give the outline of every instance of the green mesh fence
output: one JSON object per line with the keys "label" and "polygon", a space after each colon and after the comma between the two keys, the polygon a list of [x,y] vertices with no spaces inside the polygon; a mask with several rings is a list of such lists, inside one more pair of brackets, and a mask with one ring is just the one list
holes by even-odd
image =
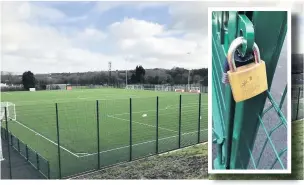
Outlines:
{"label": "green mesh fence", "polygon": [[19,139],[19,144],[20,148],[19,152],[26,160],[27,156],[27,145],[21,141]]}
{"label": "green mesh fence", "polygon": [[[154,96],[140,97],[136,95],[122,96],[122,98],[111,99],[89,100],[85,98],[78,97],[76,101],[65,101],[63,100],[59,103],[29,104],[20,106],[16,106],[17,116],[17,120],[9,122],[11,131],[15,136],[10,136],[11,145],[33,166],[42,174],[47,178],[68,178],[82,173],[96,170],[124,162],[130,161],[207,141],[207,106],[207,94],[198,94],[184,93],[180,95],[177,93],[171,93],[170,95],[162,94],[158,97]],[[18,138],[22,138],[22,143]],[[6,134],[2,134],[4,138]]]}
{"label": "green mesh fence", "polygon": [[58,121],[60,137],[59,139],[61,148],[60,154],[61,160],[61,176],[69,176],[80,173],[85,171],[89,171],[97,168],[96,158],[86,157],[82,157],[82,156],[96,152],[97,148],[96,131],[96,106],[95,101],[78,101],[80,102],[58,103]]}
{"label": "green mesh fence", "polygon": [[[43,170],[43,175],[47,177],[50,176],[50,178],[58,178],[58,155],[57,148],[56,125],[56,117],[55,104],[52,102],[42,101],[38,103],[27,102],[21,105],[17,105],[15,106],[17,118],[16,121],[11,120],[8,122],[9,126],[9,130],[21,141],[28,146],[28,160],[37,168],[37,164],[34,153],[39,153],[39,155],[44,157],[48,161],[50,166],[50,171],[47,175]],[[21,150],[21,144],[20,146],[20,151]]]}
{"label": "green mesh fence", "polygon": [[292,116],[292,120],[299,120],[304,118],[303,101],[303,86],[294,86],[296,87],[292,87],[291,92],[291,96],[292,104],[291,103],[292,112],[291,110]]}
{"label": "green mesh fence", "polygon": [[267,92],[268,101],[270,106],[266,107],[260,116],[258,116],[260,126],[253,150],[252,151],[248,146],[248,150],[250,155],[250,160],[249,165],[243,164],[244,168],[251,169],[287,169],[287,140],[285,139],[283,141],[278,138],[287,138],[287,122],[285,117],[281,110],[282,103],[284,102],[287,89],[286,87],[279,106],[276,102],[268,90]]}
{"label": "green mesh fence", "polygon": [[36,153],[32,148],[28,147],[28,160],[37,170],[37,162]]}
{"label": "green mesh fence", "polygon": [[1,136],[3,140],[9,139],[9,141],[11,148],[15,150],[28,162],[36,169],[46,178],[49,179],[50,177],[50,170],[49,161],[48,161],[39,154],[33,149],[27,146],[24,142],[20,140],[10,132],[7,132],[5,128],[3,127],[1,127]]}
{"label": "green mesh fence", "polygon": [[[244,141],[247,145],[248,155],[250,155],[249,162],[243,161],[238,161],[240,164],[242,169],[287,169],[287,139],[280,140],[283,138],[287,138],[287,122],[285,117],[281,109],[286,96],[287,91],[287,87],[286,87],[283,94],[279,104],[277,104],[269,91],[267,91],[267,98],[266,105],[269,104],[258,117],[259,125],[260,123],[259,129],[256,136],[253,149],[250,149],[248,141]],[[221,137],[218,134],[214,129],[213,131],[213,138],[217,139],[214,141],[219,141]],[[217,152],[219,156],[222,152],[219,147]],[[239,156],[240,152],[235,155]]]}
{"label": "green mesh fence", "polygon": [[130,105],[130,101],[127,97],[123,99],[109,100],[98,100],[99,106],[100,130],[99,135],[100,133],[100,155],[99,155],[101,163],[101,167],[102,167],[131,160],[130,152],[131,148],[130,147]]}

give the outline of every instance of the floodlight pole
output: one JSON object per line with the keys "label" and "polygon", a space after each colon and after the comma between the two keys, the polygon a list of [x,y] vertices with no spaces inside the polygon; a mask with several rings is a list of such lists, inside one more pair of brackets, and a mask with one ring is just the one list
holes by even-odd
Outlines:
{"label": "floodlight pole", "polygon": [[[189,69],[188,78],[188,92],[190,89],[190,77],[191,69]],[[190,55],[192,53],[188,52],[187,55]]]}
{"label": "floodlight pole", "polygon": [[126,87],[127,85],[127,68],[126,70]]}
{"label": "floodlight pole", "polygon": [[[126,82],[126,88],[128,83],[127,81],[127,77],[128,73],[127,75],[128,70],[127,69],[127,65],[126,66],[126,80],[125,78]],[[129,57],[128,55],[126,58],[125,56],[125,63],[127,64],[128,61]]]}
{"label": "floodlight pole", "polygon": [[188,91],[190,87],[190,76],[191,70],[189,70],[188,77]]}

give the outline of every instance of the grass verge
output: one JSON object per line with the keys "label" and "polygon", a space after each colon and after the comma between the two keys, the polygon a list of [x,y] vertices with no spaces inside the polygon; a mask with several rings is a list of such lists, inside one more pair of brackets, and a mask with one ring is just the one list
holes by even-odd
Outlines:
{"label": "grass verge", "polygon": [[163,154],[142,159],[108,168],[95,172],[76,177],[73,179],[204,179],[208,178],[208,171],[207,144],[200,144],[193,146],[189,147],[175,151]]}

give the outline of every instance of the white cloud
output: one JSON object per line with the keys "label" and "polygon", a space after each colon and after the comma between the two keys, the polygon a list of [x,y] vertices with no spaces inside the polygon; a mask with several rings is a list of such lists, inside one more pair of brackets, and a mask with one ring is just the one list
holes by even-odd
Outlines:
{"label": "white cloud", "polygon": [[96,5],[93,10],[94,12],[103,13],[111,9],[124,6],[124,7],[135,8],[138,10],[143,10],[146,8],[162,6],[164,6],[171,3],[165,2],[147,2],[141,1],[143,2],[137,1],[100,1],[96,2]]}
{"label": "white cloud", "polygon": [[[119,6],[135,6],[136,9],[143,10],[148,7],[160,6],[161,4],[169,7],[169,12],[172,22],[168,26],[127,17],[121,21],[113,23],[104,30],[100,30],[92,25],[80,30],[76,30],[69,28],[63,31],[46,23],[69,22],[75,22],[89,19],[91,15],[82,15],[78,17],[69,17],[59,10],[43,6],[34,5],[31,3],[12,3],[4,2],[3,12],[2,17],[4,21],[2,23],[2,70],[6,71],[21,72],[27,70],[31,70],[35,73],[46,72],[70,72],[96,70],[107,70],[108,65],[108,61],[112,61],[112,65],[113,69],[133,69],[135,65],[141,64],[146,68],[153,68],[158,67],[171,68],[175,66],[191,68],[207,67],[208,59],[208,52],[207,31],[208,21],[207,16],[208,10],[208,6],[235,6],[235,4],[231,4],[216,2],[202,2],[138,3],[118,2],[98,2],[96,7],[93,12],[103,12]],[[239,6],[248,6],[248,2],[238,3]],[[127,56],[132,56],[127,64],[124,58]],[[250,5],[259,6],[258,2]],[[266,4],[273,6],[276,2]],[[265,1],[261,2],[265,7]],[[192,54],[187,55],[188,51]]]}
{"label": "white cloud", "polygon": [[[196,36],[181,38],[170,37],[172,31],[168,30],[162,25],[156,23],[130,18],[126,18],[122,21],[113,23],[104,31],[99,30],[92,26],[77,31],[73,30],[68,30],[68,32],[61,32],[55,27],[49,26],[46,24],[32,24],[31,20],[41,20],[51,21],[62,18],[71,19],[58,10],[44,7],[38,7],[30,3],[7,3],[6,6],[10,11],[6,11],[3,15],[6,20],[3,24],[3,57],[2,66],[4,71],[19,71],[32,70],[35,72],[53,72],[70,71],[107,70],[107,61],[112,61],[113,69],[134,68],[135,65],[141,64],[146,68],[162,67],[171,68],[174,66],[193,67],[201,67],[200,62],[202,61],[195,54],[197,43]],[[92,47],[99,48],[111,48],[111,55],[91,50]],[[127,63],[123,59],[128,55],[133,55],[132,60]],[[193,53],[190,57],[185,54],[190,51]],[[148,6],[157,6],[157,4],[151,4]],[[144,4],[139,7],[144,9]],[[44,12],[49,15],[46,16]]]}
{"label": "white cloud", "polygon": [[143,20],[138,20],[131,18],[127,18],[120,22],[116,22],[110,25],[109,28],[110,35],[118,39],[129,38],[143,38],[152,36],[156,36],[162,33],[163,33],[164,29],[163,26],[155,23],[149,22],[147,22]]}

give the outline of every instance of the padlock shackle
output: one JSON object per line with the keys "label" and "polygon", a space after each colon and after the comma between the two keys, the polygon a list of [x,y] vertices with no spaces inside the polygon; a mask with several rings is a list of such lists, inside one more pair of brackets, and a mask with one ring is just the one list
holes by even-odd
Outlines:
{"label": "padlock shackle", "polygon": [[[242,37],[237,37],[237,38],[233,40],[228,50],[227,56],[227,60],[228,62],[230,71],[236,71],[236,67],[235,63],[234,54],[236,50],[240,45],[245,44],[248,42]],[[253,47],[253,51],[255,59],[255,63],[260,63],[260,52],[258,47],[256,43],[254,41]]]}

